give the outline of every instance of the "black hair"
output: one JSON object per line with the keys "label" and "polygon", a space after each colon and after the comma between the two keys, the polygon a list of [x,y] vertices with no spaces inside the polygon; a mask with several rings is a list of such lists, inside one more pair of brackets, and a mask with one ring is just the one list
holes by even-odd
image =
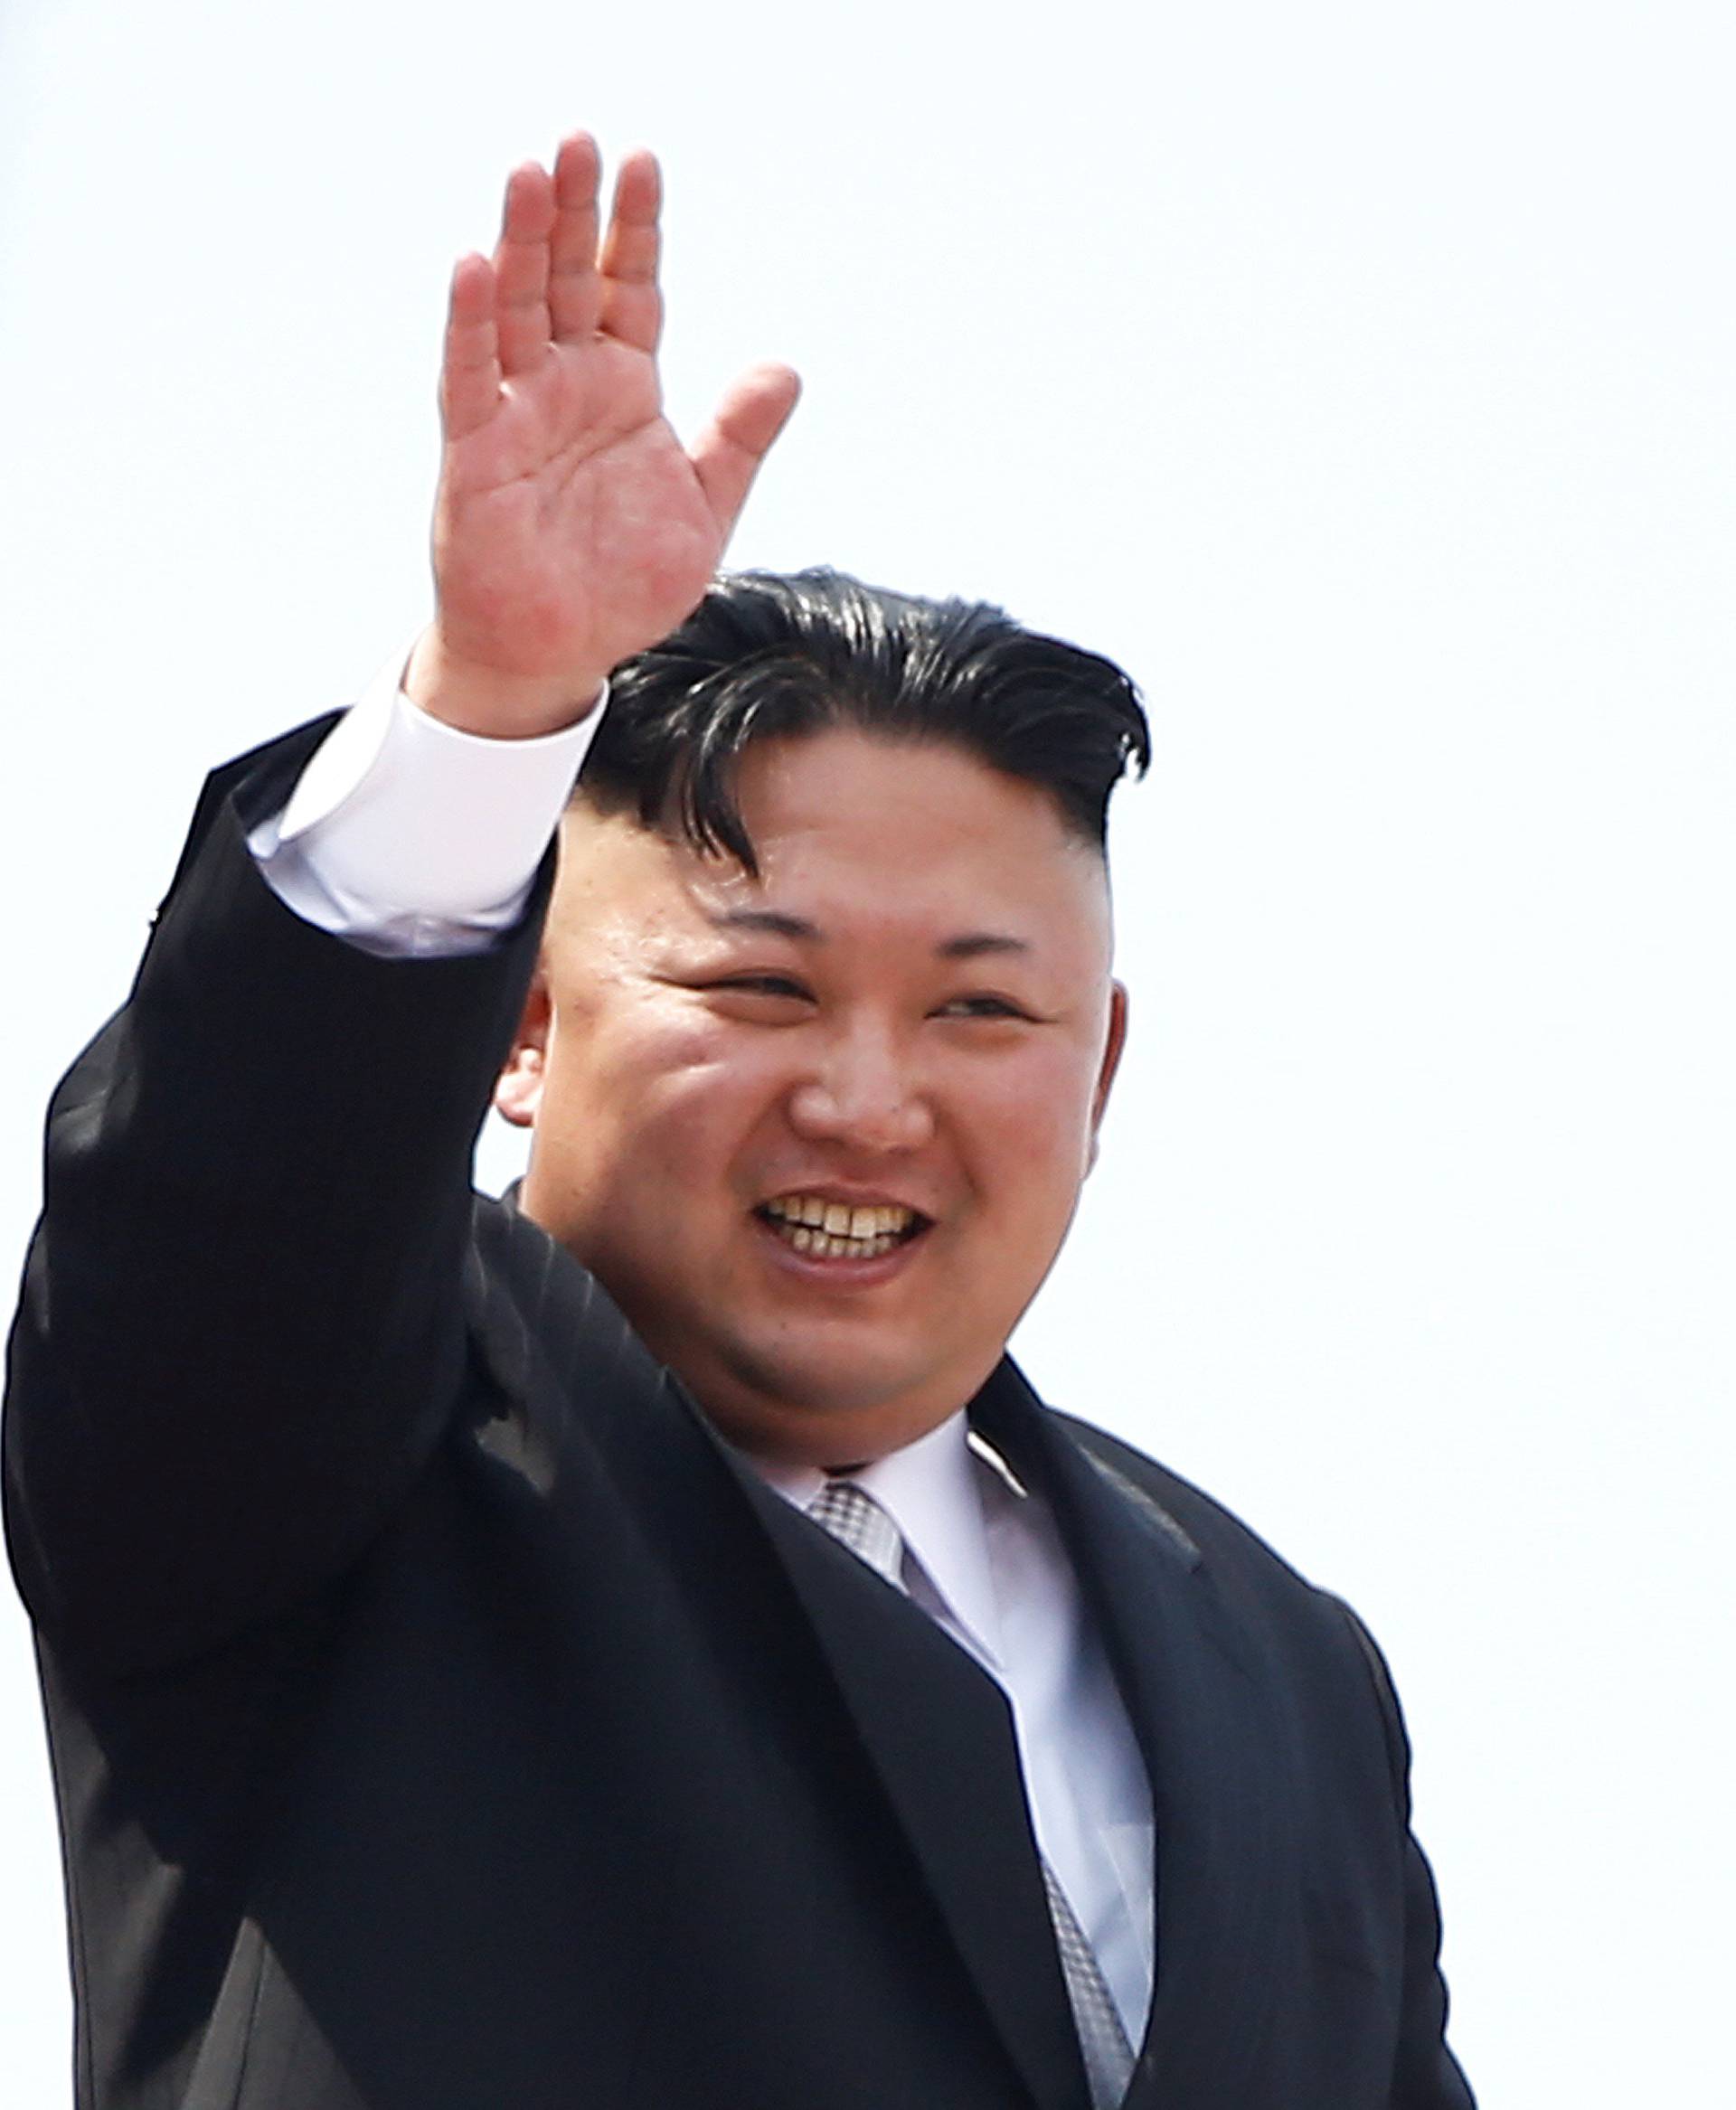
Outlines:
{"label": "black hair", "polygon": [[750,571],[720,577],[690,617],[659,645],[626,661],[613,674],[608,706],[580,775],[578,792],[605,812],[636,810],[645,826],[677,828],[702,852],[731,856],[757,874],[752,845],[733,792],[734,768],[750,743],[846,727],[897,741],[948,743],[1051,793],[1066,824],[1102,854],[1109,793],[1129,766],[1142,772],[1149,761],[1149,734],[1136,684],[1110,660],[1024,628],[995,606],[956,599],[936,601],[889,592],[826,568],[785,575]]}

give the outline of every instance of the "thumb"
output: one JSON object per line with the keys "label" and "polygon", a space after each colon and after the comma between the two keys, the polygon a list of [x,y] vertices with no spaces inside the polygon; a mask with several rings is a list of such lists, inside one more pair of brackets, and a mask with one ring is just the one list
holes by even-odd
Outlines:
{"label": "thumb", "polygon": [[727,391],[712,420],[691,450],[690,459],[722,532],[727,536],[740,513],[759,467],[795,408],[800,391],[800,380],[791,369],[779,363],[764,363],[747,370]]}

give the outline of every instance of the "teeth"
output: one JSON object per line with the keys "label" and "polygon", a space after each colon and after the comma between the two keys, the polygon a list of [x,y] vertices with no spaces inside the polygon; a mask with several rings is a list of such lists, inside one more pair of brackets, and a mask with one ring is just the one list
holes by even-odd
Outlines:
{"label": "teeth", "polygon": [[828,1235],[863,1239],[906,1229],[915,1212],[901,1205],[852,1205],[795,1193],[776,1198],[763,1204],[764,1213],[775,1219],[823,1230]]}
{"label": "teeth", "polygon": [[763,1214],[783,1228],[783,1234],[797,1251],[821,1258],[873,1258],[892,1249],[915,1220],[915,1212],[901,1205],[850,1205],[809,1195],[795,1194],[778,1197],[763,1205]]}

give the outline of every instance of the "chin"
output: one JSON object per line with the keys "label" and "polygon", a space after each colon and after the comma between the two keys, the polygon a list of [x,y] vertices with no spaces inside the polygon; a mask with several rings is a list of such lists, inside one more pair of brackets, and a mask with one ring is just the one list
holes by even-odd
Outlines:
{"label": "chin", "polygon": [[844,1371],[821,1364],[800,1364],[750,1372],[738,1367],[737,1392],[768,1418],[823,1427],[830,1424],[897,1415],[909,1389],[894,1382],[878,1383],[858,1367]]}
{"label": "chin", "polygon": [[938,1382],[934,1368],[833,1351],[807,1355],[755,1353],[748,1343],[733,1343],[712,1365],[721,1382],[687,1381],[721,1432],[742,1447],[790,1463],[828,1465],[839,1462],[840,1446],[854,1458],[882,1455],[914,1440],[965,1403],[976,1387],[967,1382],[956,1391]]}

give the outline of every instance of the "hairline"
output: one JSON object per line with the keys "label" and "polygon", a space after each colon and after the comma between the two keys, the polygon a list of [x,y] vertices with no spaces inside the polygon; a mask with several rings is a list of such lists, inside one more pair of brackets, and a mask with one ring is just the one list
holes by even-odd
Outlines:
{"label": "hairline", "polygon": [[[733,793],[742,763],[756,749],[808,741],[835,732],[852,732],[885,748],[935,749],[963,756],[989,775],[1042,794],[1069,842],[1090,852],[1108,880],[1109,863],[1107,834],[1085,824],[1055,786],[1033,774],[1006,768],[986,754],[979,743],[962,733],[942,727],[904,727],[862,720],[845,703],[806,724],[749,733],[726,767],[725,782]],[[721,862],[740,862],[727,847],[702,843],[683,824],[674,786],[660,815],[646,819],[630,784],[617,788],[604,779],[587,779],[581,768],[570,793],[563,814],[584,806],[603,818],[624,818],[640,830]],[[741,824],[750,846],[753,840],[743,817]]]}

